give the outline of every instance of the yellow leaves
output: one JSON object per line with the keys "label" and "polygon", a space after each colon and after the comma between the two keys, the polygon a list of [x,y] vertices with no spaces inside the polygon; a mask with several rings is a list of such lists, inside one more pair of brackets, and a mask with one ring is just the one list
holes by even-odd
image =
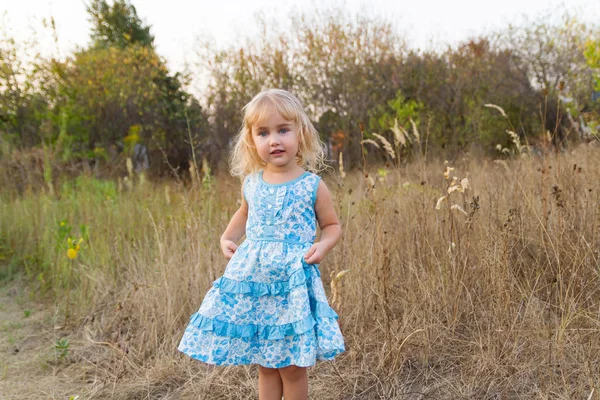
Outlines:
{"label": "yellow leaves", "polygon": [[138,143],[140,140],[139,136],[137,133],[133,133],[126,136],[125,136],[123,140],[125,144],[130,145],[132,145]]}

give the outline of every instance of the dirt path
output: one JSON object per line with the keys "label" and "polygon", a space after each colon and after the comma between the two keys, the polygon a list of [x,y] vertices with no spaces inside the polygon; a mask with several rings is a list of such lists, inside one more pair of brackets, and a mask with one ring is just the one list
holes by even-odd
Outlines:
{"label": "dirt path", "polygon": [[69,367],[65,357],[61,357],[62,351],[54,346],[66,334],[60,329],[56,329],[54,307],[51,303],[45,304],[32,300],[29,292],[25,285],[17,281],[11,282],[0,282],[0,399],[68,399],[83,392],[81,382],[73,382],[73,378],[66,373]]}

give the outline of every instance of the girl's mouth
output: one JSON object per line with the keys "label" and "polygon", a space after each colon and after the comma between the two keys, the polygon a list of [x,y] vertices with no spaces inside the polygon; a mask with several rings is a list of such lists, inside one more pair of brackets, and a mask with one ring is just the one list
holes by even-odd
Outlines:
{"label": "girl's mouth", "polygon": [[272,154],[280,154],[284,152],[284,150],[274,150],[274,151],[270,153]]}

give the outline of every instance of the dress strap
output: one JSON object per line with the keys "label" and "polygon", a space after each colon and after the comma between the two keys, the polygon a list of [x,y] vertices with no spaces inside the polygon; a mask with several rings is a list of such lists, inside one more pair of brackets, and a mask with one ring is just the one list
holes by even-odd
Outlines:
{"label": "dress strap", "polygon": [[256,179],[258,175],[258,172],[254,172],[244,177],[242,185],[242,191],[245,199],[247,203],[248,201],[248,195],[247,197],[248,189],[249,185],[253,185],[256,183]]}

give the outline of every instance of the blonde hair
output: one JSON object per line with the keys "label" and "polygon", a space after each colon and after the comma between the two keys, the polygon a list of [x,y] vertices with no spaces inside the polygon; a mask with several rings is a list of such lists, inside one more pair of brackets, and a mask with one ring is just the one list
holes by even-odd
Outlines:
{"label": "blonde hair", "polygon": [[234,141],[230,156],[231,175],[242,177],[264,168],[266,164],[259,156],[254,145],[251,132],[252,125],[266,118],[271,112],[276,111],[280,113],[282,117],[289,121],[293,121],[298,126],[298,152],[296,156],[296,162],[302,167],[313,172],[320,172],[326,167],[324,161],[325,157],[324,146],[317,131],[306,114],[299,99],[288,91],[280,89],[270,89],[257,94],[243,109],[244,113],[243,124]]}

